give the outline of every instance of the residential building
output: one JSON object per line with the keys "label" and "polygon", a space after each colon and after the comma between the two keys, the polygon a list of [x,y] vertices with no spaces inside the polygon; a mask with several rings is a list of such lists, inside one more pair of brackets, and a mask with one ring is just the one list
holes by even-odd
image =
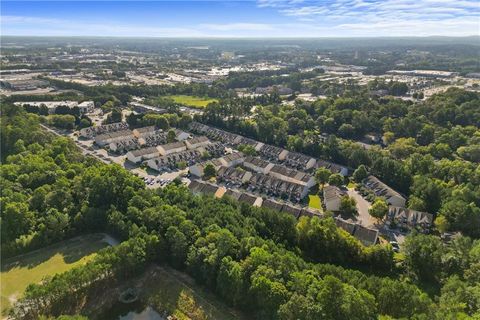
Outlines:
{"label": "residential building", "polygon": [[252,176],[252,172],[241,169],[243,168],[235,167],[228,167],[220,166],[217,170],[217,180],[238,185],[241,185],[249,181]]}
{"label": "residential building", "polygon": [[248,156],[244,159],[243,166],[259,173],[266,174],[270,171],[274,164],[273,164],[262,159],[257,157]]}
{"label": "residential building", "polygon": [[[158,156],[154,158],[149,159],[146,163],[149,167],[157,171],[162,171],[164,170],[177,168],[179,162],[184,162],[187,166],[191,166],[188,168],[194,167],[197,162],[201,160],[201,153],[197,150],[186,150],[184,151],[175,153],[171,153],[163,156]],[[196,175],[200,178],[201,176]],[[203,177],[203,170],[202,175]]]}
{"label": "residential building", "polygon": [[346,221],[340,218],[335,218],[335,222],[338,227],[348,232],[358,240],[365,246],[369,246],[374,245],[378,242],[378,238],[379,232],[377,229],[368,228],[361,225]]}
{"label": "residential building", "polygon": [[426,212],[422,212],[402,207],[390,206],[387,216],[387,224],[392,226],[394,225],[401,228],[408,229],[416,229],[424,233],[428,233],[433,224],[433,215]]}
{"label": "residential building", "polygon": [[125,141],[130,140],[134,138],[131,131],[129,130],[120,130],[122,131],[117,131],[101,134],[94,137],[95,144],[101,147],[114,142]]}
{"label": "residential building", "polygon": [[374,176],[370,174],[367,178],[364,183],[366,187],[374,192],[376,196],[385,198],[388,204],[399,207],[405,207],[406,201],[405,197],[404,197],[398,192],[393,189],[384,183]]}
{"label": "residential building", "polygon": [[95,126],[84,128],[80,130],[80,136],[84,137],[85,138],[92,138],[97,135],[107,133],[119,131],[128,129],[129,125],[125,122],[119,122],[115,123],[112,123],[99,126]]}
{"label": "residential building", "polygon": [[325,206],[326,210],[333,211],[333,212],[338,211],[339,211],[340,207],[341,199],[345,194],[346,193],[341,190],[335,186],[328,185],[324,187],[323,192],[323,199]]}
{"label": "residential building", "polygon": [[127,152],[132,150],[139,149],[141,146],[138,139],[134,137],[130,139],[127,139],[109,143],[109,147],[110,151],[120,153]]}
{"label": "residential building", "polygon": [[167,155],[173,153],[177,153],[183,151],[184,151],[187,149],[184,143],[182,142],[172,142],[174,143],[169,143],[158,146],[158,150],[160,153],[160,155]]}
{"label": "residential building", "polygon": [[155,147],[146,147],[148,148],[143,148],[127,152],[127,159],[132,162],[135,163],[139,163],[143,161],[157,157],[160,155],[159,150]]}
{"label": "residential building", "polygon": [[80,103],[79,102],[78,107],[79,109],[81,114],[89,113],[94,111],[95,105],[93,101],[85,101]]}
{"label": "residential building", "polygon": [[137,128],[132,130],[134,136],[138,138],[149,136],[155,133],[156,129],[155,126],[147,126],[145,127]]}
{"label": "residential building", "polygon": [[285,157],[284,164],[290,167],[295,168],[301,170],[308,170],[314,167],[315,163],[316,163],[316,159],[313,158],[300,153],[294,152],[288,152]]}
{"label": "residential building", "polygon": [[314,177],[304,172],[298,171],[294,169],[291,169],[281,165],[275,164],[271,169],[268,174],[276,177],[283,180],[299,184],[304,185],[310,188],[316,184]]}
{"label": "residential building", "polygon": [[278,147],[266,144],[264,144],[259,148],[258,152],[262,157],[267,159],[271,161],[284,161],[289,151],[286,150]]}
{"label": "residential building", "polygon": [[327,169],[331,171],[332,173],[337,174],[337,173],[342,175],[343,176],[347,176],[348,174],[348,169],[345,167],[328,161],[322,160],[317,160],[316,165],[315,163],[315,168],[319,168],[322,167]]}
{"label": "residential building", "polygon": [[190,139],[185,140],[185,144],[188,150],[189,149],[196,149],[196,148],[205,146],[211,143],[209,139],[205,136],[197,136],[199,137],[194,137]]}

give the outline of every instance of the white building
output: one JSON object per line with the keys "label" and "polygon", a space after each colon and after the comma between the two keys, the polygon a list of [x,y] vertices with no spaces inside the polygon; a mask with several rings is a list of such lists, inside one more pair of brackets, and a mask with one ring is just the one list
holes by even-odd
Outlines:
{"label": "white building", "polygon": [[170,143],[158,146],[158,150],[162,156],[165,155],[173,153],[175,153],[183,151],[187,149],[184,143],[182,142],[172,142],[174,143]]}
{"label": "white building", "polygon": [[209,139],[205,136],[198,136],[200,137],[195,137],[191,139],[188,139],[184,141],[187,148],[190,149],[194,149],[196,148],[205,146],[211,143]]}
{"label": "white building", "polygon": [[333,211],[339,211],[340,207],[341,199],[344,195],[345,193],[341,191],[338,187],[329,185],[325,186],[323,192],[324,202],[326,209],[326,210]]}
{"label": "white building", "polygon": [[143,161],[157,157],[160,155],[159,150],[155,147],[148,147],[150,148],[145,148],[134,150],[131,151],[127,153],[127,159],[131,162],[135,163],[139,163]]}

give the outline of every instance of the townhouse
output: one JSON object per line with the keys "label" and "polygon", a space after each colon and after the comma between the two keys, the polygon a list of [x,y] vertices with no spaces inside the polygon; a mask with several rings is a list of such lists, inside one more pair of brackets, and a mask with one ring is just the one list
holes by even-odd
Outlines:
{"label": "townhouse", "polygon": [[130,140],[134,138],[131,131],[129,130],[119,130],[121,131],[116,131],[102,134],[96,135],[94,139],[95,144],[101,147],[105,146],[111,143]]}
{"label": "townhouse", "polygon": [[299,184],[304,185],[310,188],[316,184],[314,177],[304,172],[299,171],[294,169],[287,168],[287,167],[275,164],[270,170],[268,174],[283,180]]}
{"label": "townhouse", "polygon": [[398,192],[393,189],[384,183],[374,176],[370,174],[364,182],[365,187],[366,187],[374,192],[376,196],[385,198],[388,204],[399,207],[405,207],[406,201],[405,197],[404,197]]}
{"label": "townhouse", "polygon": [[248,182],[252,176],[252,173],[248,171],[242,169],[238,167],[228,167],[220,166],[217,170],[217,179],[221,182],[225,182],[230,184],[234,184],[239,186],[243,184]]}
{"label": "townhouse", "polygon": [[129,125],[125,122],[116,122],[118,123],[104,124],[106,125],[88,127],[80,130],[80,136],[84,137],[85,138],[92,138],[97,135],[101,134],[114,132],[117,131],[125,130],[129,128]]}
{"label": "townhouse", "polygon": [[290,167],[302,170],[308,170],[314,167],[316,163],[316,159],[297,152],[288,152],[285,157],[284,164]]}
{"label": "townhouse", "polygon": [[361,225],[344,220],[340,218],[335,218],[335,223],[337,227],[343,229],[354,237],[361,242],[364,246],[368,246],[375,245],[378,241],[379,231],[376,229],[368,228]]}
{"label": "townhouse", "polygon": [[162,156],[167,155],[173,153],[177,153],[183,151],[184,151],[187,149],[185,143],[181,142],[171,142],[173,143],[169,143],[158,146],[158,150]]}
{"label": "townhouse", "polygon": [[402,207],[390,206],[387,216],[387,224],[393,227],[394,226],[399,227],[405,229],[415,229],[424,233],[428,233],[432,227],[433,221],[433,216],[432,214]]}
{"label": "townhouse", "polygon": [[284,161],[289,151],[286,150],[278,147],[266,144],[264,144],[259,148],[258,153],[260,155],[264,158],[274,162],[280,161]]}
{"label": "townhouse", "polygon": [[208,145],[211,143],[209,139],[205,136],[197,136],[199,137],[194,137],[186,140],[184,141],[187,149],[195,149],[199,147],[203,147]]}
{"label": "townhouse", "polygon": [[336,174],[340,174],[343,176],[347,176],[348,174],[348,169],[345,167],[328,161],[322,160],[317,160],[317,161],[314,167],[317,169],[321,167],[325,168],[329,170],[333,173]]}
{"label": "townhouse", "polygon": [[160,155],[159,150],[155,147],[146,147],[148,148],[143,148],[135,150],[129,151],[126,156],[129,161],[135,163],[139,163],[143,161],[157,157]]}
{"label": "townhouse", "polygon": [[243,162],[243,166],[254,171],[259,173],[266,174],[271,171],[270,170],[275,165],[258,157],[247,156],[244,160]]}
{"label": "townhouse", "polygon": [[339,211],[340,207],[341,199],[345,194],[345,192],[344,192],[337,187],[332,185],[328,185],[324,187],[323,192],[323,200],[326,210],[327,210],[335,212],[335,211]]}
{"label": "townhouse", "polygon": [[167,155],[158,156],[150,159],[146,162],[147,166],[157,171],[162,171],[168,169],[172,169],[176,168],[179,162],[185,162],[188,166],[192,166],[196,163],[201,160],[201,153],[197,150],[185,150],[180,152],[167,154]]}

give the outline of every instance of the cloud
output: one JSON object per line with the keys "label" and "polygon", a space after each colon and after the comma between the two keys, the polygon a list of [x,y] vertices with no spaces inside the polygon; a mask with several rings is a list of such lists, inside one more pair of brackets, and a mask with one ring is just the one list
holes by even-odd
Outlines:
{"label": "cloud", "polygon": [[360,33],[365,36],[382,34],[393,35],[465,35],[480,34],[480,5],[478,0],[364,0],[333,0],[303,1],[299,3],[292,3],[291,1],[259,0],[257,6],[276,8],[281,15],[293,18],[300,22],[309,22],[309,27],[313,32],[329,27],[332,33],[341,32],[349,27],[352,35]]}

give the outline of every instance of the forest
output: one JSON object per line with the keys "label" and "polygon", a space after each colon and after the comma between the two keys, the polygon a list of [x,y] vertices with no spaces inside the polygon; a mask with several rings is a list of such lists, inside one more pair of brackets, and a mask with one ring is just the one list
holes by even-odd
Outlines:
{"label": "forest", "polygon": [[[28,287],[23,298],[16,303],[10,314],[13,319],[33,319],[86,313],[81,302],[125,279],[139,275],[152,263],[167,264],[190,275],[200,284],[216,294],[228,304],[257,319],[389,319],[400,318],[423,319],[463,319],[480,316],[480,242],[476,233],[465,226],[464,234],[445,244],[438,236],[413,233],[406,238],[404,262],[394,261],[392,247],[380,245],[365,247],[347,233],[337,228],[331,218],[303,217],[298,221],[288,214],[241,204],[232,199],[193,195],[178,180],[164,189],[148,190],[140,179],[117,165],[106,165],[81,154],[71,140],[52,136],[40,127],[39,116],[2,102],[1,142],[2,152],[1,178],[2,188],[1,206],[2,257],[13,256],[76,235],[99,231],[107,232],[123,241],[120,245],[102,250],[93,261]],[[478,215],[478,185],[478,170],[462,166],[468,161],[460,158],[411,164],[418,170],[428,170],[423,178],[412,171],[407,186],[412,186],[411,197],[418,198],[417,205],[434,205],[430,197],[440,191],[440,212],[456,224]],[[387,171],[407,170],[402,157],[392,159],[379,153],[372,168],[382,168]],[[454,173],[453,177],[466,180],[447,181],[449,166],[441,167],[441,161],[459,161],[462,171]],[[461,218],[457,202],[469,203],[466,216]],[[353,146],[342,147],[343,141],[335,139],[341,157]],[[435,133],[452,134],[452,130],[444,131],[434,125]],[[365,159],[372,160],[375,156],[365,152]],[[275,115],[273,121],[285,120]],[[432,155],[426,153],[416,161]]]}

